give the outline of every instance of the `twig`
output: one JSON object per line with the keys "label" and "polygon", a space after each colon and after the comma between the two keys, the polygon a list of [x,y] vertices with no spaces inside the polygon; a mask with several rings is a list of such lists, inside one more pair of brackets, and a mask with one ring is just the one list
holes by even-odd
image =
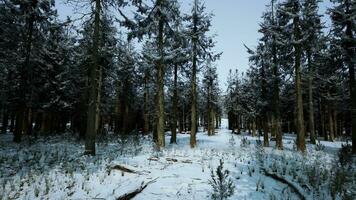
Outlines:
{"label": "twig", "polygon": [[140,187],[131,192],[126,193],[123,195],[115,199],[118,200],[129,200],[133,198],[138,194],[142,192],[148,185],[155,182],[158,178],[154,179],[146,183],[146,185],[143,181]]}
{"label": "twig", "polygon": [[303,194],[302,191],[299,191],[301,190],[297,188],[299,187],[295,185],[291,182],[287,180],[283,177],[279,176],[276,174],[271,173],[266,170],[267,169],[262,168],[262,170],[266,176],[273,178],[273,179],[278,181],[287,185],[298,195],[301,200],[306,200],[306,198]]}

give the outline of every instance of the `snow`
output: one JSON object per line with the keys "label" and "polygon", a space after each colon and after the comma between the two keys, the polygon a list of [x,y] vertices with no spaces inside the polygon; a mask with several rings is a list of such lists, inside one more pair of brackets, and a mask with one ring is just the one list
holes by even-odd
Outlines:
{"label": "snow", "polygon": [[[200,131],[197,136],[198,147],[194,149],[189,148],[189,134],[178,134],[177,144],[169,144],[169,135],[165,136],[167,147],[158,152],[153,147],[151,139],[146,137],[135,143],[129,139],[118,140],[113,137],[108,140],[97,144],[98,155],[94,157],[82,156],[84,146],[69,135],[42,138],[35,142],[27,141],[20,144],[11,143],[12,136],[8,134],[0,136],[0,182],[2,186],[0,190],[0,199],[93,199],[114,199],[141,186],[141,184],[153,181],[133,199],[209,199],[212,191],[209,181],[211,177],[211,170],[215,170],[219,163],[219,158],[224,160],[224,169],[228,169],[235,186],[235,192],[231,199],[271,199],[275,197],[284,198],[299,199],[285,184],[278,182],[262,174],[260,167],[263,166],[271,171],[277,171],[285,174],[286,179],[297,184],[295,177],[299,179],[304,179],[308,177],[293,174],[295,167],[301,167],[301,174],[304,166],[321,160],[323,166],[319,169],[331,169],[335,156],[335,151],[327,151],[328,148],[341,148],[341,142],[321,142],[326,148],[325,152],[316,151],[312,145],[308,145],[308,157],[294,151],[292,142],[294,135],[287,135],[284,139],[285,150],[281,151],[272,147],[264,149],[265,153],[262,159],[264,164],[260,164],[258,158],[258,148],[255,144],[258,139],[245,135],[234,135],[226,128],[227,120],[223,120],[222,128],[218,130],[215,136],[210,136]],[[116,165],[120,165],[133,170],[138,173],[128,173],[111,168]],[[312,193],[305,193],[306,197],[313,199]],[[246,139],[244,144],[242,138]]]}

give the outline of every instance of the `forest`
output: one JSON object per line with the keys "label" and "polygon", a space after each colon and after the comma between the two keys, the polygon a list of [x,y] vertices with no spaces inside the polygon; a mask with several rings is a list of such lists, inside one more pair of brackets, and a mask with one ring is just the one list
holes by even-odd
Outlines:
{"label": "forest", "polygon": [[[255,46],[234,43],[249,54],[246,70],[231,66],[220,66],[219,61],[225,53],[217,49],[217,34],[213,30],[215,13],[205,5],[211,0],[189,0],[188,10],[186,1],[168,0],[0,0],[0,199],[163,199],[313,199],[334,200],[355,199],[356,192],[356,0],[330,0],[325,12],[320,9],[323,0],[269,0],[258,2],[266,6],[256,22],[259,37]],[[73,13],[65,18],[59,16],[59,3],[73,9]],[[223,80],[220,75],[222,67],[230,69],[227,79]]]}

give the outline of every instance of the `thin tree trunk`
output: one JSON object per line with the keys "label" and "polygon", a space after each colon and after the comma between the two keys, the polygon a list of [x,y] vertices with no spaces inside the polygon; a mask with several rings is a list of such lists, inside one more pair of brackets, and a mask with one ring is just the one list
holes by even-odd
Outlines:
{"label": "thin tree trunk", "polygon": [[149,130],[149,119],[148,104],[149,100],[148,83],[148,75],[146,72],[145,76],[144,89],[144,117],[143,115],[144,119],[144,127],[143,132],[144,134],[148,134]]}
{"label": "thin tree trunk", "polygon": [[[346,35],[348,38],[348,40],[345,45],[346,50],[347,54],[347,58],[346,60],[348,65],[349,71],[350,96],[351,102],[351,111],[352,137],[352,153],[356,155],[356,91],[355,70],[355,62],[354,64],[355,56],[355,47],[352,43],[354,37],[353,34],[352,20],[347,20],[346,25]],[[349,0],[345,0],[346,8],[346,13],[350,14],[351,4]]]}
{"label": "thin tree trunk", "polygon": [[95,0],[94,30],[93,41],[93,47],[92,64],[89,69],[89,75],[90,73],[89,82],[89,100],[88,104],[87,125],[85,143],[85,154],[95,156],[95,138],[98,131],[99,126],[100,106],[100,90],[101,82],[100,84],[101,78],[101,67],[99,63],[99,48],[100,26],[101,4],[101,0]]}
{"label": "thin tree trunk", "polygon": [[[197,147],[196,146],[196,142],[197,122],[197,85],[196,81],[197,67],[197,38],[194,36],[192,40],[193,45],[193,49],[192,72],[192,81],[191,79],[192,88],[191,92],[192,94],[191,113],[191,127],[190,144],[191,148]],[[195,5],[195,10],[193,16],[193,33],[195,34],[198,32],[197,27],[197,15],[196,6],[198,5]]]}
{"label": "thin tree trunk", "polygon": [[[296,114],[297,120],[296,118],[297,138],[297,147],[301,152],[305,152],[306,147],[305,144],[305,130],[304,126],[303,107],[302,91],[301,84],[301,54],[302,52],[300,44],[296,43],[295,45],[294,43],[295,53],[295,81],[296,99],[296,103],[297,107],[296,110]],[[295,16],[293,20],[294,26],[294,34],[297,41],[301,39],[299,16]],[[299,8],[295,8],[298,10],[299,12]]]}
{"label": "thin tree trunk", "polygon": [[252,137],[255,137],[256,135],[256,120],[254,117],[252,120]]}
{"label": "thin tree trunk", "polygon": [[334,141],[334,128],[333,113],[332,108],[329,104],[328,108],[329,126],[329,137],[330,141]]}
{"label": "thin tree trunk", "polygon": [[[263,130],[264,146],[267,147],[269,146],[268,128],[268,122],[267,111],[266,107],[264,107],[262,113],[261,119],[262,121],[261,123]],[[266,71],[265,67],[266,67],[263,60],[262,59],[261,75],[262,83],[262,87],[261,96],[263,101],[267,101],[267,93],[266,89],[267,85],[266,78]]]}
{"label": "thin tree trunk", "polygon": [[310,50],[307,51],[308,63],[309,72],[308,77],[308,98],[309,116],[309,125],[310,137],[310,141],[312,144],[316,144],[315,134],[314,115],[313,95],[313,72],[312,65],[311,54]]}
{"label": "thin tree trunk", "polygon": [[10,129],[10,132],[13,133],[15,128],[15,117],[16,117],[14,113],[11,113]]}
{"label": "thin tree trunk", "polygon": [[121,112],[121,97],[120,99],[121,93],[120,95],[121,89],[121,82],[119,81],[117,81],[116,85],[116,89],[115,106],[115,127],[114,132],[117,134],[119,134],[121,130],[121,124],[122,126],[121,117],[122,119]]}
{"label": "thin tree trunk", "polygon": [[9,114],[9,110],[8,108],[4,108],[3,111],[2,127],[1,133],[4,134],[7,132],[8,126]]}
{"label": "thin tree trunk", "polygon": [[[21,99],[19,102],[16,119],[16,127],[14,133],[14,137],[13,141],[17,143],[21,142],[21,137],[24,130],[24,126],[26,122],[27,117],[26,94],[28,93],[27,90],[28,72],[31,71],[30,60],[31,55],[33,38],[33,34],[35,18],[34,14],[32,10],[33,8],[34,10],[37,5],[37,1],[32,0],[34,1],[31,2],[31,7],[28,11],[30,12],[29,17],[27,20],[28,30],[26,37],[25,46],[25,59],[23,65],[21,69],[21,74],[20,91]],[[27,132],[27,130],[24,131]]]}
{"label": "thin tree trunk", "polygon": [[178,106],[178,95],[177,86],[178,66],[179,65],[175,64],[174,69],[174,77],[173,100],[173,104],[172,123],[172,134],[170,143],[177,143],[176,139],[177,135],[177,124]]}
{"label": "thin tree trunk", "polygon": [[338,136],[338,122],[337,113],[336,109],[334,109],[332,115],[333,113],[334,127],[334,138],[337,138]]}
{"label": "thin tree trunk", "polygon": [[[157,103],[156,107],[157,111],[156,122],[157,142],[157,146],[158,148],[165,147],[165,135],[164,130],[165,126],[164,105],[164,73],[163,52],[163,35],[164,23],[163,18],[161,13],[159,17],[158,38],[158,48],[160,52],[160,58],[157,64]],[[158,5],[161,5],[163,2],[163,0],[158,0]]]}

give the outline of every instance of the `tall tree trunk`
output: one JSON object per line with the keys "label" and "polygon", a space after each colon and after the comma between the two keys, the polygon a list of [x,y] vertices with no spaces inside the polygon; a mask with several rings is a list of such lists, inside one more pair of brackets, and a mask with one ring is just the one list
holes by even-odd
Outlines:
{"label": "tall tree trunk", "polygon": [[217,114],[215,114],[215,129],[219,129],[219,120],[220,116]]}
{"label": "tall tree trunk", "polygon": [[125,80],[123,87],[123,94],[125,94],[123,98],[123,112],[122,129],[122,133],[124,134],[128,134],[129,130],[130,119],[129,106],[129,97],[128,93],[130,92],[130,84],[131,84],[129,80]]}
{"label": "tall tree trunk", "polygon": [[[160,58],[157,64],[157,101],[156,110],[157,108],[156,117],[156,122],[157,142],[157,148],[165,147],[165,135],[164,131],[165,127],[164,104],[164,73],[163,52],[163,35],[164,23],[163,18],[161,13],[159,17],[158,38],[158,48],[160,52]],[[161,5],[163,2],[163,0],[158,0],[158,5]]]}
{"label": "tall tree trunk", "polygon": [[210,84],[209,84],[207,89],[208,91],[207,106],[208,106],[207,109],[207,117],[208,121],[207,122],[208,136],[211,136],[212,134],[212,129],[211,131],[212,124],[211,126],[212,120],[211,121],[212,117],[211,107],[210,96]]}
{"label": "tall tree trunk", "polygon": [[[356,91],[355,70],[355,46],[352,42],[354,38],[353,33],[352,20],[351,22],[351,19],[346,21],[346,35],[348,39],[345,43],[346,53],[347,51],[347,57],[346,61],[348,65],[349,71],[350,96],[351,102],[351,110],[352,138],[352,153],[356,155]],[[350,14],[351,16],[351,6],[352,4],[350,0],[346,0],[345,2],[346,6],[346,14]]]}
{"label": "tall tree trunk", "polygon": [[337,113],[336,109],[333,109],[333,114],[332,112],[333,115],[334,125],[333,129],[334,127],[334,137],[337,138],[338,136],[338,120]]}
{"label": "tall tree trunk", "polygon": [[170,143],[177,143],[176,139],[177,135],[177,124],[178,106],[178,91],[177,87],[178,73],[178,66],[176,63],[174,66],[174,79],[173,98],[173,102],[172,125],[172,134],[171,138]]}
{"label": "tall tree trunk", "polygon": [[190,144],[191,148],[197,147],[196,146],[196,140],[197,122],[197,100],[196,77],[196,56],[194,56],[193,61],[193,67],[192,72],[193,70],[192,79],[192,94],[191,113],[191,127]]}
{"label": "tall tree trunk", "polygon": [[15,128],[15,119],[16,121],[15,117],[16,119],[15,113],[12,112],[11,115],[10,127],[9,128],[10,132],[13,133]]}
{"label": "tall tree trunk", "polygon": [[252,121],[252,137],[255,137],[256,135],[256,118],[253,118]]}
{"label": "tall tree trunk", "polygon": [[146,72],[144,80],[144,104],[143,108],[144,114],[143,113],[144,121],[144,127],[143,132],[144,134],[148,134],[149,130],[149,114],[148,107],[149,99],[148,82],[148,76],[147,72]]}
{"label": "tall tree trunk", "polygon": [[[301,81],[301,54],[302,52],[301,45],[297,43],[294,44],[295,54],[295,79],[296,101],[296,114],[297,142],[297,147],[299,151],[305,152],[306,147],[305,144],[305,130],[304,125],[303,104],[302,94]],[[299,15],[293,18],[294,30],[294,34],[296,41],[299,41],[301,38]],[[299,13],[299,8],[297,8],[297,9]],[[300,5],[296,5],[297,7]]]}
{"label": "tall tree trunk", "polygon": [[330,141],[334,141],[334,125],[333,114],[333,110],[330,104],[329,103],[328,108],[329,126],[329,139]]}
{"label": "tall tree trunk", "polygon": [[[192,86],[191,95],[192,95],[191,112],[191,127],[190,144],[191,148],[197,147],[196,146],[196,142],[197,122],[197,85],[196,81],[197,67],[197,39],[195,35],[194,35],[192,39],[193,46],[192,71],[192,78],[191,82]],[[197,34],[198,30],[197,29],[197,11],[196,9],[197,5],[195,5],[195,8],[193,16],[193,34]],[[195,4],[197,3],[196,1]]]}
{"label": "tall tree trunk", "polygon": [[[272,127],[272,133],[276,138],[276,145],[277,149],[283,149],[282,134],[281,126],[280,111],[280,106],[279,108],[280,101],[279,74],[277,57],[277,53],[276,40],[274,33],[272,39],[273,39],[272,50],[273,62],[272,66],[273,70],[273,102]],[[273,25],[275,25],[274,14],[274,0],[272,0],[272,15]]]}
{"label": "tall tree trunk", "polygon": [[314,113],[313,94],[313,70],[312,65],[311,54],[310,50],[307,51],[308,63],[309,72],[308,77],[308,98],[309,116],[309,124],[310,136],[310,140],[312,144],[316,144],[315,133],[314,117]]}
{"label": "tall tree trunk", "polygon": [[1,133],[4,134],[7,132],[8,126],[9,114],[9,110],[8,108],[4,108],[3,111],[2,126]]}
{"label": "tall tree trunk", "polygon": [[[262,110],[262,114],[261,118],[262,122],[261,127],[262,125],[263,130],[264,146],[267,147],[269,146],[268,128],[268,120],[267,113],[267,109],[264,105],[264,107]],[[263,101],[267,101],[267,92],[266,71],[264,61],[262,60],[261,72],[262,86],[261,97]]]}
{"label": "tall tree trunk", "polygon": [[[28,72],[31,71],[30,60],[31,55],[33,38],[33,34],[35,18],[33,9],[35,9],[37,5],[37,1],[33,0],[31,3],[31,7],[26,10],[31,13],[25,13],[29,16],[26,23],[27,23],[27,33],[25,43],[25,58],[21,71],[20,94],[21,96],[16,114],[16,125],[14,133],[14,137],[13,141],[18,143],[21,141],[21,137],[24,130],[24,125],[28,125],[26,124],[27,114],[27,108],[26,104],[29,102],[26,102],[26,96],[28,89],[27,85],[28,83]],[[27,132],[27,130],[24,131]]]}
{"label": "tall tree trunk", "polygon": [[100,95],[101,67],[99,63],[100,29],[101,2],[101,0],[95,0],[95,6],[94,25],[93,44],[92,64],[89,68],[89,99],[88,104],[87,125],[85,143],[85,154],[95,156],[95,138],[98,131],[99,125],[100,107]]}
{"label": "tall tree trunk", "polygon": [[121,118],[122,120],[121,107],[121,82],[119,81],[117,81],[116,85],[116,89],[115,106],[115,121],[114,123],[115,127],[114,131],[117,135],[118,134],[121,132],[122,124]]}

